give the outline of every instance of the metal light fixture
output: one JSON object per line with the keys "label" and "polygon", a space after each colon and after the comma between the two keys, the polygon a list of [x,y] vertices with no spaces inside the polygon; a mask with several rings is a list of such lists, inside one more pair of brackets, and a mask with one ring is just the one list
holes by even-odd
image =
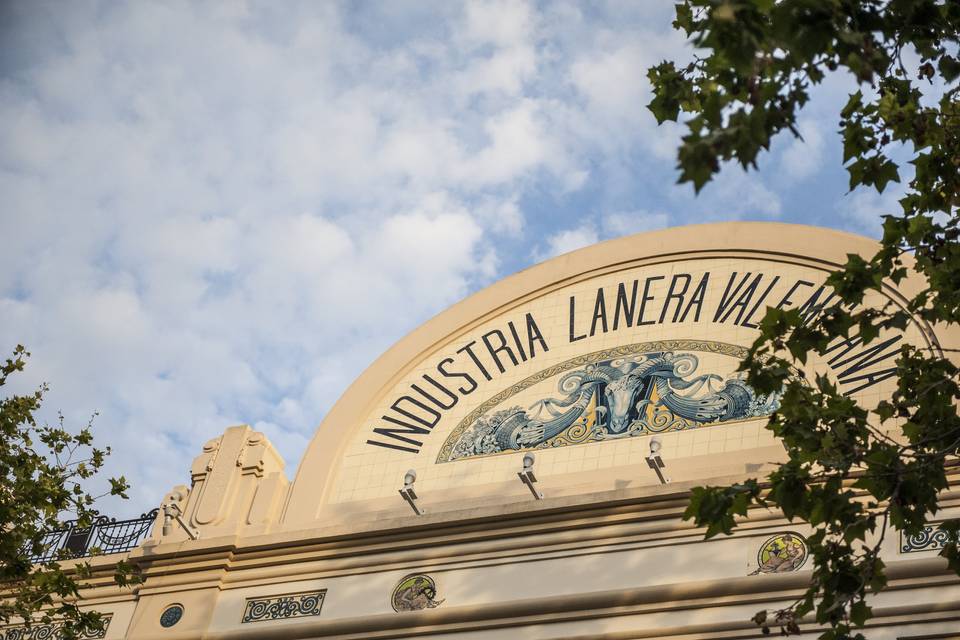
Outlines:
{"label": "metal light fixture", "polygon": [[651,439],[649,444],[650,452],[646,459],[649,467],[654,470],[661,484],[667,484],[671,480],[665,476],[662,470],[666,467],[659,453],[663,445],[659,439],[655,437]]}
{"label": "metal light fixture", "polygon": [[535,458],[532,453],[526,453],[523,458],[523,470],[518,472],[518,476],[523,483],[528,487],[533,496],[537,500],[542,500],[544,495],[534,486],[537,480],[534,474],[533,469]]}
{"label": "metal light fixture", "polygon": [[398,491],[403,498],[410,506],[416,515],[423,515],[424,511],[416,504],[418,497],[415,492],[413,486],[417,476],[415,470],[411,469],[406,472],[404,479],[404,486]]}
{"label": "metal light fixture", "polygon": [[192,540],[198,540],[200,536],[199,532],[190,528],[182,518],[182,512],[177,502],[186,498],[177,491],[171,495],[169,501],[162,505],[163,517],[162,535],[167,536],[171,533],[173,521],[176,521]]}

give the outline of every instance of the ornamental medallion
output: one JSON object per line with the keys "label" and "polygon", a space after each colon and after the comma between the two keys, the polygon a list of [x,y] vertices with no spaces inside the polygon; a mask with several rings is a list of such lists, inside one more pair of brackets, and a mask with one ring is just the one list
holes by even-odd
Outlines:
{"label": "ornamental medallion", "polygon": [[437,591],[435,581],[430,576],[422,574],[413,574],[402,579],[394,589],[391,600],[393,609],[398,612],[420,610],[437,607],[445,601],[436,599]]}
{"label": "ornamental medallion", "polygon": [[788,532],[776,535],[766,540],[760,548],[757,558],[758,568],[750,574],[755,575],[759,573],[784,573],[798,570],[804,563],[808,555],[807,545],[803,537],[795,533]]}

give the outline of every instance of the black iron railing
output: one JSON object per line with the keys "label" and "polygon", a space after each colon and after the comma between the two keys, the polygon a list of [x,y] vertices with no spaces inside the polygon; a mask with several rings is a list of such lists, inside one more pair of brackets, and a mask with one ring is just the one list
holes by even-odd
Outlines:
{"label": "black iron railing", "polygon": [[108,554],[124,552],[137,547],[148,535],[158,513],[157,508],[135,519],[117,520],[102,516],[89,527],[78,527],[75,522],[66,522],[63,527],[46,533],[42,539],[43,551],[37,554],[30,554],[29,559],[34,563],[42,563],[65,558],[74,558],[100,554]]}

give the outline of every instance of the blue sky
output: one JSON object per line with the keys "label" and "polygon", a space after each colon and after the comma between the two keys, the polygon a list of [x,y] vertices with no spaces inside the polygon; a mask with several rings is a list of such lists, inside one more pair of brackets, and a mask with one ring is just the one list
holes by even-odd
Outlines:
{"label": "blue sky", "polygon": [[125,474],[134,486],[130,503],[103,505],[121,516],[147,510],[173,485],[188,481],[189,463],[204,442],[232,424],[248,423],[265,432],[284,454],[291,478],[307,442],[338,395],[384,349],[418,324],[477,289],[538,261],[603,239],[669,226],[724,220],[776,220],[829,226],[876,237],[881,214],[894,212],[899,191],[846,194],[836,114],[855,84],[841,75],[816,88],[799,124],[805,140],[780,139],[751,174],[732,167],[698,196],[676,182],[674,159],[679,126],[658,127],[644,105],[651,99],[645,69],[665,58],[686,59],[692,51],[670,27],[673,2],[418,2],[113,3],[25,1],[0,5],[0,333],[3,350],[23,342],[34,354],[19,389],[50,382],[45,413],[78,425],[97,410],[96,438],[114,449],[109,472]]}

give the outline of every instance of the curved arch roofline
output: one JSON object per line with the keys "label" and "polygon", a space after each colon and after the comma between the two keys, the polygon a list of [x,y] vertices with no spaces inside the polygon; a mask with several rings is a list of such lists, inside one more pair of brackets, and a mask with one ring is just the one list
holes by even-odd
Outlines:
{"label": "curved arch roofline", "polygon": [[[772,222],[727,222],[668,228],[605,241],[548,260],[507,277],[467,297],[414,329],[374,361],[345,391],[319,425],[299,465],[283,515],[284,527],[298,528],[315,522],[324,506],[331,501],[331,484],[347,448],[364,427],[364,421],[379,401],[418,365],[445,345],[495,318],[561,289],[603,275],[634,268],[711,259],[731,261],[747,259],[787,263],[826,272],[841,266],[852,252],[870,258],[879,246],[869,238],[841,231],[801,225]],[[909,278],[896,289],[885,292],[889,298],[900,299],[917,291],[920,283]],[[927,327],[921,331],[932,338],[932,332]]]}

